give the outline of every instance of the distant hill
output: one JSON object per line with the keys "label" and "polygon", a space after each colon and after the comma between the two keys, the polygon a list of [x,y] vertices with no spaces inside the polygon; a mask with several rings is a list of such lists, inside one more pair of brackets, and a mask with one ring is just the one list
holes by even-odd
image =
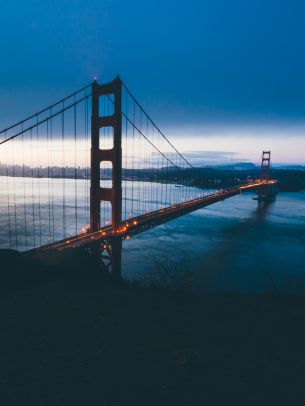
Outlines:
{"label": "distant hill", "polygon": [[305,166],[303,165],[273,165],[274,169],[291,170],[298,170],[305,171]]}
{"label": "distant hill", "polygon": [[210,168],[222,170],[246,170],[257,169],[257,166],[254,164],[250,162],[240,162],[238,163],[225,164],[217,165],[208,165],[204,167],[203,168],[203,169],[208,168]]}
{"label": "distant hill", "polygon": [[[205,169],[210,168],[214,169],[223,170],[232,170],[237,171],[244,170],[259,169],[259,166],[254,164],[250,162],[239,162],[235,163],[222,164],[214,165],[207,165],[200,168]],[[280,170],[290,170],[305,171],[305,165],[293,164],[274,164],[271,166],[275,169]]]}

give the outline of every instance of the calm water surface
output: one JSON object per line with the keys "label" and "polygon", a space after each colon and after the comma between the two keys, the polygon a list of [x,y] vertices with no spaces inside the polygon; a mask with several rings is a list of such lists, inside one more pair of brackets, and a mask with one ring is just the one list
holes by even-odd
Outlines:
{"label": "calm water surface", "polygon": [[[259,209],[253,193],[240,195],[197,211],[125,241],[123,245],[123,276],[128,279],[139,279],[149,282],[183,286],[188,289],[198,292],[228,291],[239,292],[286,292],[305,295],[305,192],[298,193],[280,193],[274,202],[267,207]],[[78,234],[82,227],[88,223],[88,181],[78,180],[76,189],[74,180],[65,180],[64,190],[62,180],[30,179],[16,179],[1,177],[0,182],[0,240],[2,248],[7,248],[8,214],[13,235],[16,221],[19,236],[17,249],[24,250],[34,244],[48,243],[54,228],[55,238],[61,239],[66,231],[66,236]],[[126,197],[125,215],[133,210],[135,216],[143,210],[153,211],[158,208],[158,199],[162,193],[165,197],[164,185],[155,183],[153,189],[149,183],[146,187],[152,190],[151,194],[145,193],[145,186],[137,189],[137,194],[133,195],[132,182],[124,182],[123,189]],[[180,201],[183,190],[172,186],[168,195],[168,203]],[[77,188],[78,212],[74,212],[75,194]],[[9,190],[11,209],[8,213],[7,201],[7,190]],[[66,212],[62,212],[63,190],[65,194]],[[110,216],[109,208],[104,208],[104,219]],[[194,188],[192,192],[194,197],[203,192]],[[53,201],[50,209],[49,198],[51,192]],[[24,213],[27,217],[27,225],[25,230]],[[16,248],[12,239],[10,248]],[[17,215],[15,220],[14,205],[17,209]],[[23,243],[27,235],[27,247]],[[39,215],[37,215],[38,202],[40,207]],[[74,222],[77,214],[78,223]]]}
{"label": "calm water surface", "polygon": [[[171,273],[179,273],[181,281],[186,280],[188,289],[198,292],[211,292],[215,291],[255,293],[270,292],[287,292],[295,294],[305,294],[305,192],[298,193],[279,193],[275,202],[266,207],[258,210],[258,204],[251,193],[240,195],[197,211],[128,240],[124,245],[124,271],[127,278],[134,278],[146,276],[148,280],[157,280],[153,277],[157,263],[162,274],[157,277],[166,284],[171,280]],[[172,280],[177,284],[177,278]]]}

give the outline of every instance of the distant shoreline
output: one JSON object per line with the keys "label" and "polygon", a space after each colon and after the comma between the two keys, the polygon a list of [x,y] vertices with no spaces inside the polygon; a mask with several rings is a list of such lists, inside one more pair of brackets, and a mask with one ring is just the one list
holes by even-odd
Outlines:
{"label": "distant shoreline", "polygon": [[[152,182],[182,185],[188,178],[188,186],[200,188],[219,189],[227,188],[241,184],[260,176],[260,169],[243,169],[245,170],[230,169],[200,168],[180,171],[176,168],[166,167],[168,168],[147,170],[139,169],[122,169],[122,181]],[[0,166],[0,177],[6,177],[44,179],[65,179],[90,180],[90,168],[73,168],[69,167],[63,168],[59,167],[49,168],[32,168],[19,166],[8,170]],[[297,192],[305,190],[305,171],[298,169],[272,169],[270,176],[278,180],[279,192]],[[111,181],[112,174],[110,168],[102,170],[99,178]]]}

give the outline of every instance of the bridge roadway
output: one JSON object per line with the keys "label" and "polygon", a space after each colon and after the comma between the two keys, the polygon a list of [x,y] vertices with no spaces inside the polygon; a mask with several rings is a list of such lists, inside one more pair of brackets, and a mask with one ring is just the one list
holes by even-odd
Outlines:
{"label": "bridge roadway", "polygon": [[157,226],[191,212],[247,191],[256,190],[277,184],[277,180],[257,180],[253,182],[222,190],[212,194],[174,205],[136,217],[130,219],[122,222],[121,226],[117,230],[110,226],[106,226],[95,232],[88,232],[40,247],[38,250],[46,251],[47,250],[62,250],[66,248],[89,247],[98,243],[109,239],[114,236],[118,236],[127,239],[139,233]]}

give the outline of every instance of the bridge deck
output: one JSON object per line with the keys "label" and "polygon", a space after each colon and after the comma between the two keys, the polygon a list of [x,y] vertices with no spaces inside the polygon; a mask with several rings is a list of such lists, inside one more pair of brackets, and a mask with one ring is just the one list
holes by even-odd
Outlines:
{"label": "bridge deck", "polygon": [[93,245],[100,241],[106,240],[114,236],[120,236],[125,239],[135,235],[146,230],[157,226],[191,212],[242,193],[243,192],[254,190],[269,185],[274,185],[278,182],[275,180],[261,180],[250,183],[241,185],[188,201],[132,218],[127,221],[122,222],[122,224],[117,230],[110,226],[105,226],[98,231],[85,233],[37,248],[44,251],[54,249],[61,250],[65,248],[87,246]]}

